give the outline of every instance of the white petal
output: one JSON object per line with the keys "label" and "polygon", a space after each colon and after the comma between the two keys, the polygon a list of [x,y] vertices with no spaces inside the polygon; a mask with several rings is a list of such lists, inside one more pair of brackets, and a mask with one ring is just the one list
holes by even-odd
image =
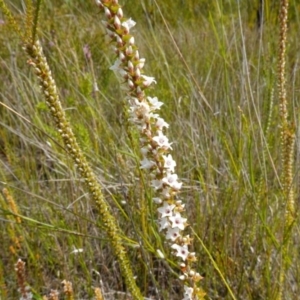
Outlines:
{"label": "white petal", "polygon": [[167,217],[168,216],[172,216],[173,212],[173,210],[175,207],[175,205],[173,204],[170,205],[168,202],[164,202],[163,206],[158,208],[159,209],[157,209],[160,214],[161,214],[161,218]]}
{"label": "white petal", "polygon": [[172,223],[172,228],[176,228],[176,227],[180,229],[180,230],[184,230],[185,226],[186,226],[185,224],[187,220],[186,218],[181,217],[181,214],[179,213],[177,213],[173,216],[169,217],[169,218]]}
{"label": "white petal", "polygon": [[160,226],[159,231],[163,231],[162,230],[170,227],[170,222],[169,224],[168,218],[163,218],[159,220],[159,222]]}
{"label": "white petal", "polygon": [[171,248],[176,250],[177,251],[176,256],[180,257],[184,260],[186,260],[188,256],[189,253],[187,245],[185,245],[181,246],[177,244],[173,244],[171,247]]}
{"label": "white petal", "polygon": [[114,65],[109,68],[111,70],[115,71],[119,71],[120,67],[120,66],[122,63],[120,59],[117,59],[114,64]]}
{"label": "white petal", "polygon": [[150,102],[150,104],[153,109],[153,110],[160,109],[160,108],[163,104],[163,102],[158,101],[158,98],[156,97],[147,97],[148,102]]}
{"label": "white petal", "polygon": [[127,30],[129,30],[136,25],[136,24],[135,20],[134,22],[131,18],[127,20],[122,23],[123,28],[124,27],[129,29]]}
{"label": "white petal", "polygon": [[141,161],[141,165],[140,169],[151,169],[154,165],[155,167],[155,162],[153,161],[151,161],[146,158],[145,158]]}
{"label": "white petal", "polygon": [[180,229],[178,228],[168,228],[167,234],[166,235],[166,239],[172,239],[170,240],[175,241],[180,235]]}
{"label": "white petal", "polygon": [[152,180],[151,184],[152,184],[153,187],[157,190],[161,188],[163,183],[161,180]]}

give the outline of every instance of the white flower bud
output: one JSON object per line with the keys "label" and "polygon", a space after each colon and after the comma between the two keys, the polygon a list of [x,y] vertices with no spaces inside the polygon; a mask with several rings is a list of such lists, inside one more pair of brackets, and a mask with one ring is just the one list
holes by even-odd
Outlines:
{"label": "white flower bud", "polygon": [[134,45],[135,41],[133,35],[128,41],[129,45]]}
{"label": "white flower bud", "polygon": [[137,49],[135,52],[134,58],[135,60],[139,60],[139,52]]}
{"label": "white flower bud", "polygon": [[104,7],[105,15],[109,20],[111,18],[111,14],[110,10],[106,7]]}
{"label": "white flower bud", "polygon": [[122,7],[119,7],[117,13],[117,15],[120,19],[123,18],[123,12],[121,8]]}
{"label": "white flower bud", "polygon": [[101,8],[104,8],[104,6],[100,0],[96,0],[95,2],[97,3],[95,4]]}
{"label": "white flower bud", "polygon": [[126,59],[125,55],[121,52],[120,51],[119,56],[120,61],[122,61],[122,62]]}
{"label": "white flower bud", "polygon": [[127,56],[131,56],[133,52],[132,47],[130,46],[127,48],[126,48],[125,52]]}
{"label": "white flower bud", "polygon": [[114,25],[116,29],[120,29],[121,25],[121,22],[118,16],[115,15],[114,20]]}
{"label": "white flower bud", "polygon": [[141,75],[140,70],[139,68],[138,68],[135,70],[135,74],[138,79]]}
{"label": "white flower bud", "polygon": [[134,71],[134,67],[131,61],[129,59],[128,64],[128,69],[129,73],[132,73]]}
{"label": "white flower bud", "polygon": [[131,89],[134,88],[134,82],[133,84],[132,80],[128,79],[128,85]]}
{"label": "white flower bud", "polygon": [[118,46],[123,46],[123,41],[120,36],[118,36],[117,34],[116,39]]}

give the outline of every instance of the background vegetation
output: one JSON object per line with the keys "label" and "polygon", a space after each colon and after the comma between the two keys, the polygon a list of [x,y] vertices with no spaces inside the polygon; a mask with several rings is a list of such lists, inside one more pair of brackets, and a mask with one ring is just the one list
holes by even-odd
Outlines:
{"label": "background vegetation", "polygon": [[[123,1],[125,14],[137,21],[134,34],[142,56],[146,58],[146,74],[155,77],[158,83],[151,92],[165,103],[160,113],[170,125],[168,136],[173,143],[173,156],[177,162],[177,172],[184,182],[183,197],[187,204],[188,219],[195,234],[194,249],[198,254],[197,269],[204,278],[202,285],[207,294],[207,299],[232,299],[225,285],[199,240],[203,242],[237,299],[273,299],[283,261],[281,256],[285,203],[282,199],[280,175],[281,170],[279,114],[276,80],[278,45],[278,1],[167,0],[159,2],[159,7],[170,28],[169,33],[153,0]],[[2,192],[0,199],[0,299],[18,299],[18,290],[14,266],[19,257],[25,261],[28,274],[27,281],[34,290],[36,299],[49,293],[51,289],[61,289],[61,282],[65,279],[72,281],[76,299],[87,299],[93,296],[93,287],[100,286],[108,297],[114,292],[126,292],[119,269],[102,229],[101,219],[86,193],[82,180],[64,150],[58,134],[55,130],[34,75],[26,63],[27,57],[18,38],[0,13],[0,185]],[[105,39],[101,15],[92,1],[45,1],[41,11],[39,36],[59,89],[62,102],[79,142],[103,185],[105,196],[126,236],[124,238],[138,282],[145,296],[164,299],[181,299],[176,266],[172,261],[159,258],[155,250],[164,248],[155,223],[156,216],[146,178],[139,172],[137,135],[129,129],[126,119],[126,104],[117,80],[109,68],[114,63],[114,55]],[[288,36],[287,83],[290,114],[298,133],[299,95],[299,59],[300,5],[296,0],[290,2]],[[289,250],[289,270],[285,273],[284,299],[298,299],[300,278],[299,241],[299,221],[297,217],[292,233],[292,245]],[[24,1],[7,1],[19,22],[23,22]],[[295,179],[296,201],[299,194],[299,151],[295,151]],[[87,44],[93,58],[87,59],[83,49]],[[99,92],[93,90],[93,80],[97,81]],[[182,58],[174,45],[171,35],[182,53]],[[211,107],[206,106],[202,94]],[[191,71],[187,70],[183,57]]]}

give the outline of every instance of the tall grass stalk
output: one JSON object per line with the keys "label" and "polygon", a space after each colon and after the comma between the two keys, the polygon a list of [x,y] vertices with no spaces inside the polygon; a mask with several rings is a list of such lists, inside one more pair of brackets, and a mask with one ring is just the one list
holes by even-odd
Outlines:
{"label": "tall grass stalk", "polygon": [[25,45],[26,51],[31,59],[29,63],[33,68],[40,82],[42,90],[58,131],[62,137],[68,153],[73,159],[78,169],[85,181],[93,199],[97,205],[99,210],[99,215],[103,223],[106,233],[108,236],[121,268],[126,283],[134,299],[142,299],[142,296],[135,282],[133,273],[132,272],[121,237],[121,231],[117,224],[115,218],[111,215],[109,207],[106,202],[102,193],[101,188],[96,176],[89,165],[77,142],[70,125],[66,118],[64,111],[59,100],[56,86],[46,59],[43,54],[42,49],[38,41],[33,44],[29,43]]}
{"label": "tall grass stalk", "polygon": [[294,174],[294,157],[295,135],[295,129],[293,124],[289,120],[289,102],[287,101],[286,78],[286,60],[287,26],[289,2],[288,0],[280,0],[280,32],[279,47],[278,70],[278,88],[281,123],[281,140],[282,174],[283,201],[285,209],[285,220],[283,237],[282,256],[282,262],[279,280],[279,292],[276,299],[281,300],[283,295],[286,273],[290,264],[289,261],[289,246],[291,242],[291,232],[293,224],[295,220],[295,202],[293,182]]}

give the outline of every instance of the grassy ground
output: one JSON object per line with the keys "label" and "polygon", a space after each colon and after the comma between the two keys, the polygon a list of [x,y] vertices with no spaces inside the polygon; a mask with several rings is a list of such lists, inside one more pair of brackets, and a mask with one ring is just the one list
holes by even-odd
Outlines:
{"label": "grassy ground", "polygon": [[[154,1],[123,1],[125,14],[138,22],[133,32],[142,57],[146,58],[146,74],[155,77],[158,82],[150,92],[164,102],[161,113],[170,126],[168,135],[173,143],[173,155],[177,162],[177,172],[184,183],[182,196],[187,206],[188,221],[194,233],[194,248],[198,256],[197,269],[204,278],[202,285],[207,294],[207,299],[232,299],[224,282],[213,264],[213,260],[237,299],[274,299],[280,270],[283,265],[281,253],[285,206],[280,186],[281,163],[277,81],[278,27],[278,7],[271,1],[265,1],[263,24],[257,18],[258,1],[158,1],[162,14],[170,26],[168,32]],[[19,257],[26,262],[28,283],[38,295],[46,295],[53,289],[61,290],[61,283],[64,279],[72,281],[76,299],[92,299],[93,287],[100,286],[108,294],[114,291],[125,292],[124,282],[106,237],[96,208],[90,200],[81,178],[66,153],[59,135],[55,130],[34,75],[26,63],[27,58],[17,37],[5,21],[0,26],[0,186],[2,191],[0,210],[0,299],[18,299],[17,284],[14,265]],[[181,288],[172,256],[166,261],[157,257],[156,250],[165,248],[155,222],[157,218],[146,176],[140,173],[138,162],[138,136],[129,130],[126,118],[126,103],[116,78],[109,68],[114,63],[114,55],[105,39],[100,14],[92,1],[45,1],[41,11],[39,35],[58,87],[64,108],[82,147],[101,183],[107,200],[125,235],[124,239],[139,286],[145,296],[157,299],[180,299]],[[287,60],[287,83],[289,107],[292,122],[298,131],[299,97],[299,4],[291,0]],[[299,299],[299,221],[296,217],[288,255],[290,266],[285,275],[284,299]],[[18,20],[22,23],[23,7],[19,1],[8,1]],[[299,193],[298,181],[299,154],[296,150],[294,181],[297,201]],[[85,45],[89,46],[92,58],[89,62],[82,51]],[[99,92],[93,92],[93,79],[97,80]],[[20,214],[22,219],[16,218],[10,211]],[[79,253],[74,253],[74,249],[84,249]],[[211,258],[203,247],[202,242],[210,253]],[[165,247],[166,257],[170,251]],[[183,57],[178,54],[177,45]],[[189,72],[182,58],[190,68]],[[170,32],[176,43],[175,47]]]}

